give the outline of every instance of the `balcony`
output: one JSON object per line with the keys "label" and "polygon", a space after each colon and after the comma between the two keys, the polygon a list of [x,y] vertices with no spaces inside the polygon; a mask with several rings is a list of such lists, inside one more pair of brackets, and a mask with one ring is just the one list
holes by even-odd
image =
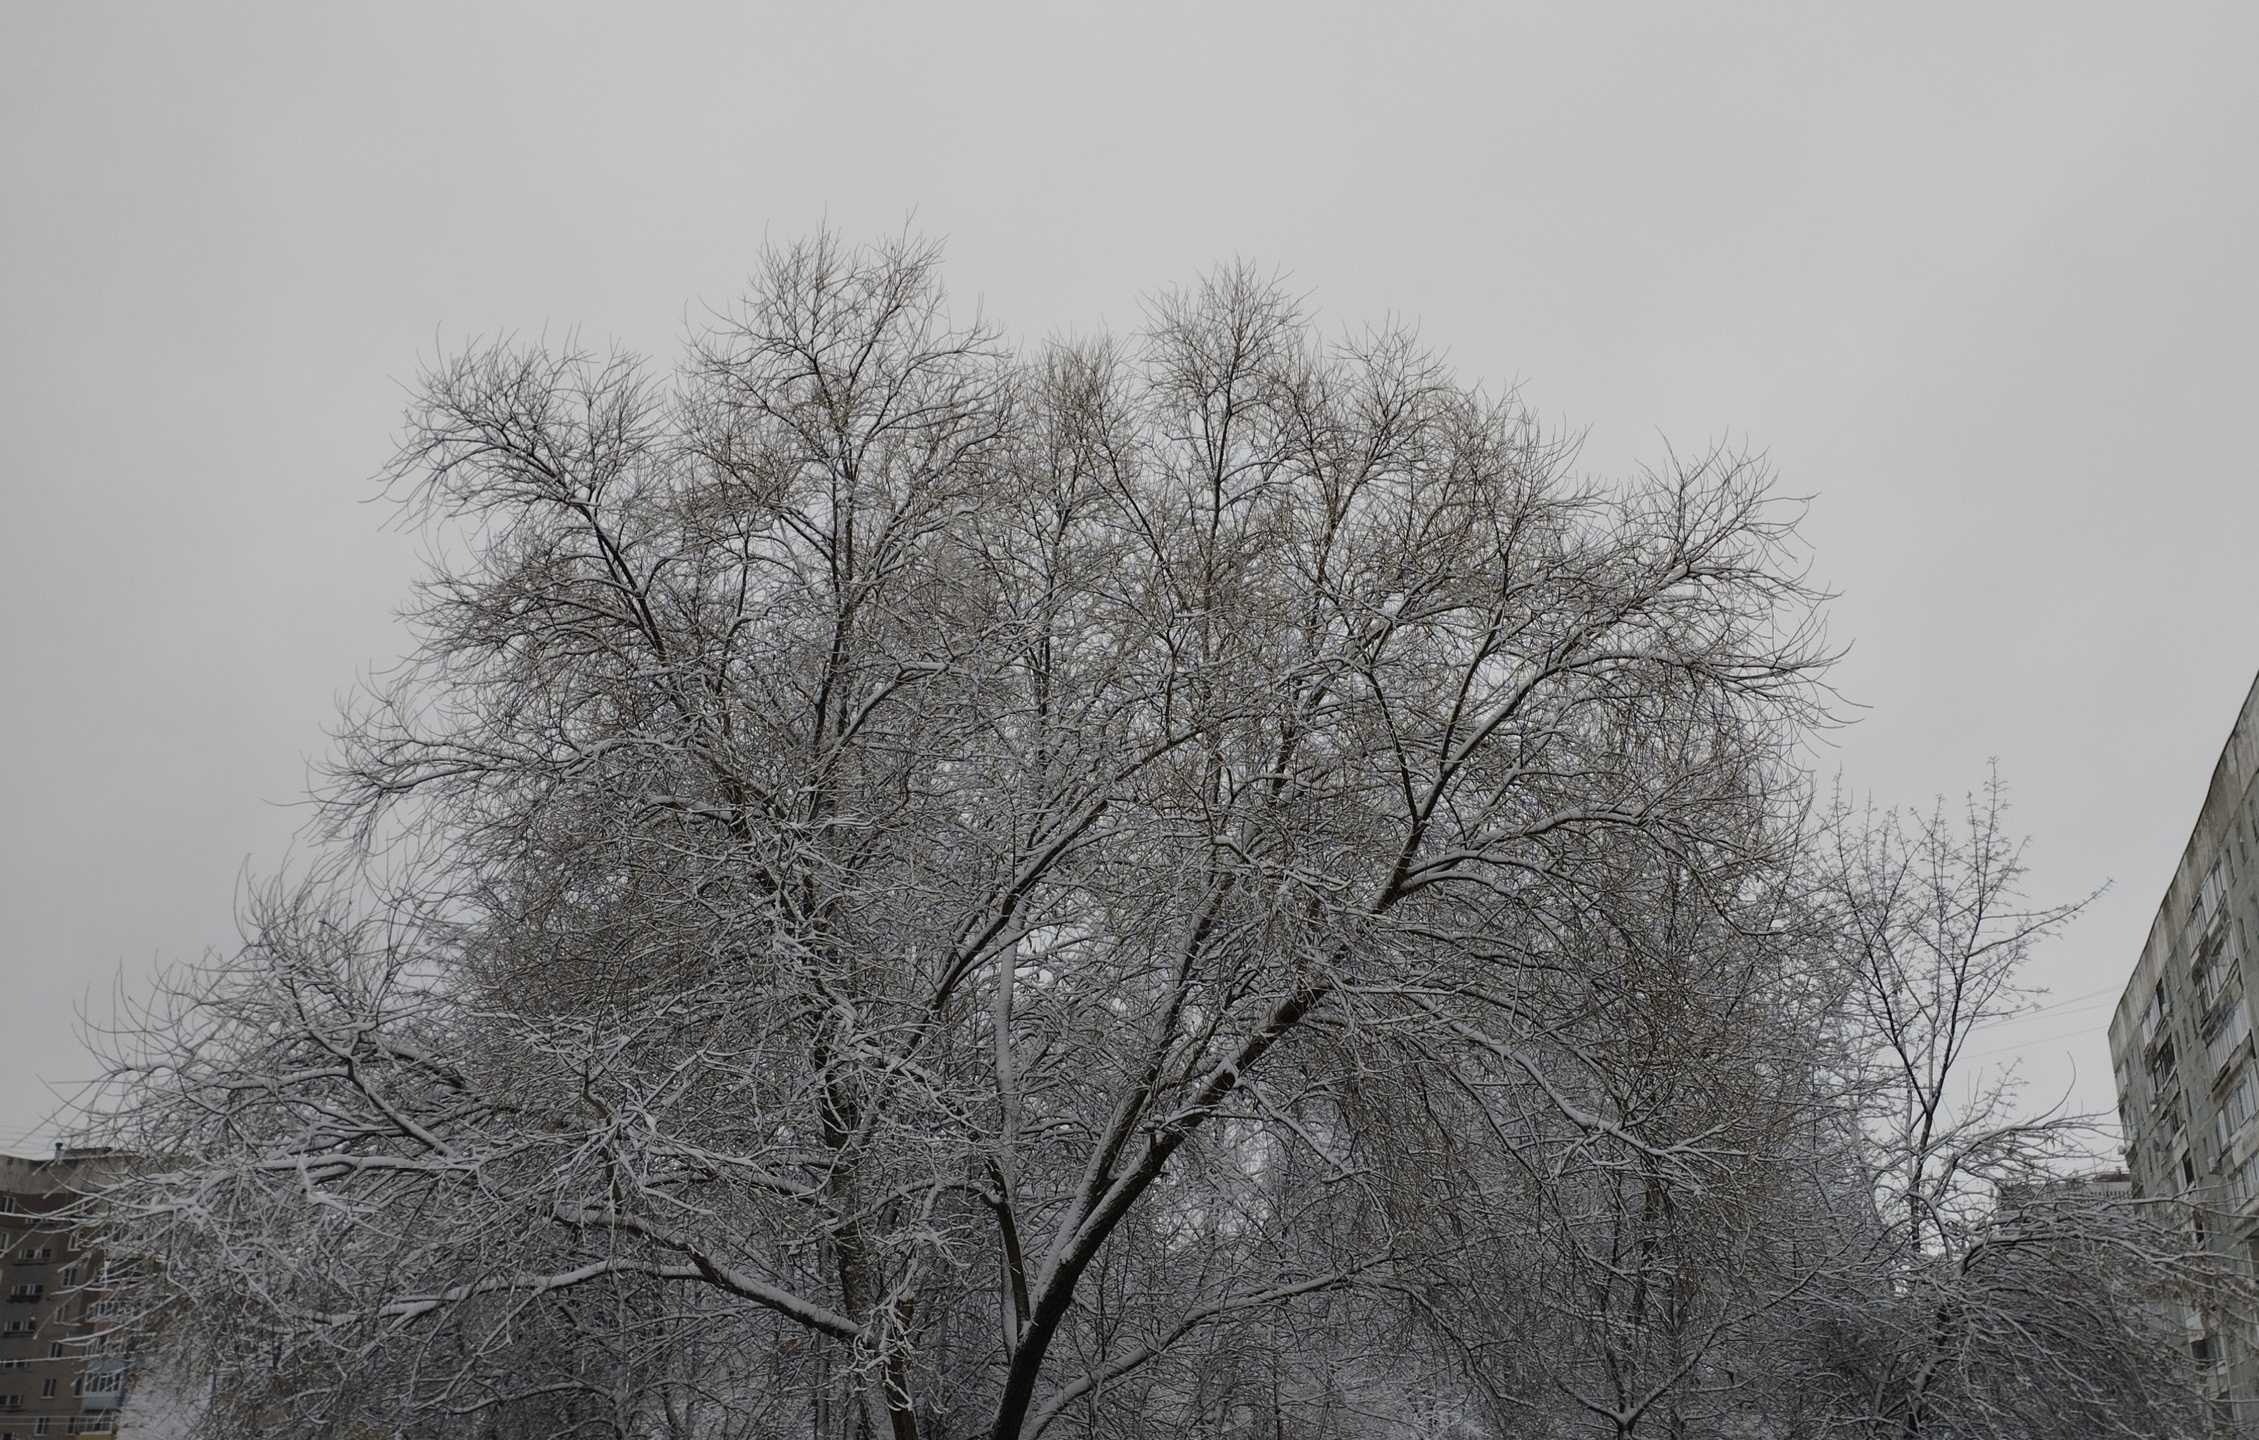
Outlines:
{"label": "balcony", "polygon": [[2215,1077],[2224,1073],[2240,1055],[2252,1032],[2249,1009],[2239,993],[2232,1004],[2222,1013],[2213,1018],[2207,1038],[2207,1058],[2211,1075]]}

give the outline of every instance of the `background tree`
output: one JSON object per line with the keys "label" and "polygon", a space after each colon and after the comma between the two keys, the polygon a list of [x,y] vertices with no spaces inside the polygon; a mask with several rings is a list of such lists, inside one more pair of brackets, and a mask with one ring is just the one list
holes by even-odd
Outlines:
{"label": "background tree", "polygon": [[1874,1209],[1838,1208],[1846,1267],[1821,1294],[1808,1335],[1822,1336],[1838,1423],[1863,1433],[1968,1436],[2198,1435],[2213,1429],[2182,1317],[2192,1308],[2227,1303],[2244,1288],[2195,1242],[2184,1206],[2138,1202],[2089,1181],[2066,1182],[2065,1169],[2093,1151],[2089,1118],[2024,1110],[2012,1074],[1986,1076],[1971,1051],[1987,1024],[2018,1012],[2029,995],[2023,973],[2033,945],[2071,920],[2085,903],[2034,907],[2022,897],[2022,843],[2004,829],[2004,794],[1996,778],[1955,817],[1944,811],[1856,816],[1839,807],[1824,832],[1825,894],[1844,941],[1848,978],[1846,1105]]}

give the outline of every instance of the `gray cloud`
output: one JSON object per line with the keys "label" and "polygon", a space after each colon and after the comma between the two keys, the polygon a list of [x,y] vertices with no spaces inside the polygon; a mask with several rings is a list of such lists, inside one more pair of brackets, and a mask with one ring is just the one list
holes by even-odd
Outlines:
{"label": "gray cloud", "polygon": [[783,11],[494,5],[360,10],[14,7],[0,14],[0,782],[0,1142],[29,1145],[55,1085],[86,1073],[73,1006],[229,938],[235,886],[283,860],[334,697],[404,644],[388,615],[415,571],[414,543],[365,500],[416,359],[480,334],[570,329],[664,356],[697,306],[733,296],[764,237],[915,230],[947,239],[955,293],[1021,333],[1134,325],[1140,295],[1235,255],[1275,266],[1336,322],[1408,315],[1466,371],[1521,386],[1541,412],[1587,430],[1586,461],[1610,471],[1721,440],[1768,450],[1790,490],[1815,496],[1808,529],[1848,655],[1837,682],[1866,711],[1816,762],[1883,801],[1963,791],[1999,756],[2045,896],[2118,885],[2042,962],[2062,1006],[1999,1033],[2043,1093],[2107,1108],[2106,1003],[2130,967],[2259,652],[2259,481],[2246,432],[2259,370],[2257,13],[2249,9],[1431,7],[1412,17],[1349,7]]}

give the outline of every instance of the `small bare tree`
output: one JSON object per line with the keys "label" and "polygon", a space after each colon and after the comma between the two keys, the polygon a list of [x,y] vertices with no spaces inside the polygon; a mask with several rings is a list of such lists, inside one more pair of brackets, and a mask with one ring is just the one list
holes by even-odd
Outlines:
{"label": "small bare tree", "polygon": [[1988,1023],[2015,1014],[2027,1001],[2024,973],[2033,945],[2072,920],[2087,902],[2035,907],[2022,899],[2022,844],[2004,829],[2004,793],[1996,778],[1957,815],[1834,815],[1826,831],[1826,890],[1846,944],[1848,1099],[1874,1208],[1838,1210],[1846,1267],[1813,1313],[1841,1405],[1836,1421],[1864,1434],[1972,1436],[2200,1435],[2212,1428],[2180,1318],[2188,1305],[2215,1304],[2238,1285],[2192,1241],[2185,1212],[2066,1179],[2069,1164],[2091,1154],[2089,1118],[2020,1108],[2013,1074],[1986,1077],[1971,1051]]}

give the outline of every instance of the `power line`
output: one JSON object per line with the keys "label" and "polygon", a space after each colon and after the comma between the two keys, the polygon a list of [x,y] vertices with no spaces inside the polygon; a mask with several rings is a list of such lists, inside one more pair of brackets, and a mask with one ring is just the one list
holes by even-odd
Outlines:
{"label": "power line", "polygon": [[2004,1046],[1982,1052],[1976,1052],[1962,1057],[1971,1060],[1977,1060],[2043,1045],[2059,1040],[2082,1036],[2091,1036],[2094,1032],[2089,1028],[2083,1027],[2075,1030]]}

